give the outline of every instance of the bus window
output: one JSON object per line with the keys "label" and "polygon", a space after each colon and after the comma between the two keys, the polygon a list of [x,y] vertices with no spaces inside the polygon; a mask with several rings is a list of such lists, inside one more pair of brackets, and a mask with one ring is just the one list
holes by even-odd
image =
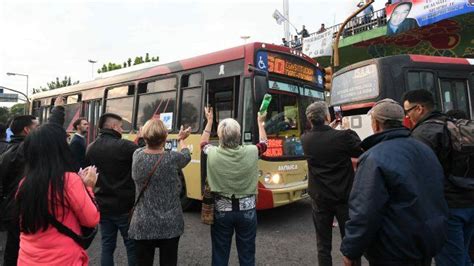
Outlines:
{"label": "bus window", "polygon": [[309,121],[307,120],[305,112],[306,112],[306,108],[312,103],[316,101],[324,101],[324,93],[307,87],[303,87],[305,88],[302,88],[303,92],[300,99],[302,114],[303,132],[311,129],[311,125]]}
{"label": "bus window", "polygon": [[470,114],[468,94],[467,87],[467,81],[458,79],[440,79],[442,106],[443,107],[442,111],[446,112],[450,110],[463,110],[466,114]]}
{"label": "bus window", "polygon": [[32,115],[38,118],[38,119],[41,123],[42,118],[41,103],[41,101],[37,100],[38,101],[33,101],[32,108]]}
{"label": "bus window", "polygon": [[144,125],[149,119],[154,118],[160,118],[164,122],[168,129],[168,130],[172,130],[174,125],[174,116],[176,101],[176,91],[167,91],[169,92],[164,92],[147,94],[139,95],[138,103],[137,124],[138,128]]}
{"label": "bus window", "polygon": [[[76,95],[71,95],[65,96],[65,103],[64,108],[65,114],[63,127],[64,127],[66,131],[70,132],[74,130],[72,124],[73,126],[74,121],[81,116],[82,106],[81,99],[81,95],[79,94],[74,94]],[[46,118],[45,116],[43,122],[47,121],[48,117],[49,117],[49,113],[52,109],[48,108]],[[51,101],[53,104],[56,98],[52,98]]]}
{"label": "bus window", "polygon": [[423,89],[428,90],[433,94],[435,101],[435,108],[436,110],[440,110],[440,101],[436,99],[438,99],[438,93],[436,92],[435,85],[435,80],[434,75],[432,72],[424,71],[409,71],[407,77],[407,90],[414,90]]}
{"label": "bus window", "polygon": [[123,86],[109,89],[106,91],[105,112],[110,113],[114,113],[122,117],[122,127],[125,132],[131,131],[131,125],[133,109],[133,98],[135,87],[134,85],[127,85]]}
{"label": "bus window", "polygon": [[435,82],[433,73],[424,71],[409,71],[408,74],[408,90],[410,90],[425,89],[431,91],[433,94],[435,91]]}
{"label": "bus window", "polygon": [[185,74],[181,76],[181,98],[180,111],[179,124],[186,128],[191,127],[192,132],[198,132],[200,124],[200,119],[202,112],[201,105],[202,107],[202,75],[199,71],[199,73]]}
{"label": "bus window", "polygon": [[138,94],[138,110],[137,114],[136,127],[139,128],[145,124],[150,119],[154,117],[159,118],[164,122],[168,130],[173,130],[175,118],[174,116],[176,103],[176,91],[177,81],[176,77],[167,78],[139,84]]}
{"label": "bus window", "polygon": [[239,76],[231,77],[207,81],[208,85],[207,104],[214,108],[214,118],[216,123],[213,124],[213,131],[216,129],[219,122],[227,118],[237,118],[238,95],[239,95],[238,91],[240,80]]}
{"label": "bus window", "polygon": [[[171,78],[162,79],[146,83],[146,92],[148,93],[157,92],[161,92],[173,90],[176,90],[177,86],[177,78],[173,77]],[[141,93],[141,91],[138,92]]]}
{"label": "bus window", "polygon": [[202,85],[201,81],[202,81],[201,77],[201,73],[193,73],[195,74],[191,74],[183,75],[181,79],[181,87],[183,88],[198,87]]}

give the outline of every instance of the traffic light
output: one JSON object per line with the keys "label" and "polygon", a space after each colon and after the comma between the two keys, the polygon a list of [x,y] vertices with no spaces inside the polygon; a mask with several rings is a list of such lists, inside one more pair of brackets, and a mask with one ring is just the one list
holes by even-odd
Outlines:
{"label": "traffic light", "polygon": [[324,68],[324,86],[325,90],[330,91],[332,87],[332,79],[333,71],[331,66]]}

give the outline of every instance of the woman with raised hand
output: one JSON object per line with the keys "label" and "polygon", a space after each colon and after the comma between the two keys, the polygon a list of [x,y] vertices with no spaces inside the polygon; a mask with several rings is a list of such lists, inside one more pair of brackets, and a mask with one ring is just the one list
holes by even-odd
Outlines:
{"label": "woman with raised hand", "polygon": [[207,181],[215,200],[214,222],[211,226],[212,250],[212,265],[228,265],[232,237],[235,230],[236,236],[236,243],[240,265],[255,265],[255,245],[257,225],[256,202],[258,175],[258,158],[267,150],[267,137],[264,127],[266,113],[257,116],[260,141],[255,145],[241,145],[241,129],[239,124],[236,120],[229,118],[222,120],[217,127],[217,133],[219,140],[219,146],[213,146],[209,142],[213,121],[213,108],[205,108],[207,123],[201,137],[201,149],[207,156]]}
{"label": "woman with raised hand", "polygon": [[168,134],[168,130],[161,120],[151,119],[145,123],[141,131],[142,136],[147,146],[136,150],[133,156],[132,171],[132,177],[136,186],[136,196],[135,205],[129,228],[129,237],[136,240],[137,258],[137,264],[141,266],[153,265],[155,249],[160,248],[160,265],[177,265],[178,246],[180,237],[184,230],[184,223],[183,214],[180,202],[180,180],[179,173],[191,160],[190,152],[184,140],[189,136],[191,128],[185,130],[181,127],[178,137],[180,152],[166,152],[164,148]]}

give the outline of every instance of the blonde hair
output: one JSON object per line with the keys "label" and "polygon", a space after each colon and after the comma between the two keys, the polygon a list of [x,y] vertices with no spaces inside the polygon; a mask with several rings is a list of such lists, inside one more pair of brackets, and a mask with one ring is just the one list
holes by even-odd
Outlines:
{"label": "blonde hair", "polygon": [[241,129],[239,123],[235,120],[231,118],[228,118],[223,120],[219,123],[217,131],[219,139],[219,143],[222,147],[227,148],[235,148],[239,146],[240,144],[241,133],[240,132]]}
{"label": "blonde hair", "polygon": [[142,135],[147,145],[151,147],[159,147],[163,145],[166,140],[168,133],[168,131],[166,127],[162,121],[158,119],[149,119],[145,124],[142,129]]}

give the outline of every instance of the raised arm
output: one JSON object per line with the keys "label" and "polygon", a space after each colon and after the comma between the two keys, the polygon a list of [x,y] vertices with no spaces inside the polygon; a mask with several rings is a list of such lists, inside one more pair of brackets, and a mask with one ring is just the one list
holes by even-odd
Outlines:
{"label": "raised arm", "polygon": [[57,124],[63,127],[63,126],[65,119],[64,101],[64,99],[62,95],[58,95],[60,96],[57,96],[54,102],[54,106],[48,119],[48,122]]}
{"label": "raised arm", "polygon": [[191,127],[188,127],[186,130],[182,124],[180,130],[178,134],[178,138],[180,150],[184,149],[182,148],[187,148],[187,146],[185,142],[185,139],[189,136],[191,131]]}
{"label": "raised arm", "polygon": [[266,142],[267,140],[267,135],[264,126],[267,113],[266,112],[262,114],[258,113],[257,116],[258,126],[260,142]]}
{"label": "raised arm", "polygon": [[205,114],[207,122],[204,130],[201,137],[201,144],[204,143],[208,143],[209,141],[210,136],[212,128],[213,122],[213,108],[211,107],[205,107]]}

